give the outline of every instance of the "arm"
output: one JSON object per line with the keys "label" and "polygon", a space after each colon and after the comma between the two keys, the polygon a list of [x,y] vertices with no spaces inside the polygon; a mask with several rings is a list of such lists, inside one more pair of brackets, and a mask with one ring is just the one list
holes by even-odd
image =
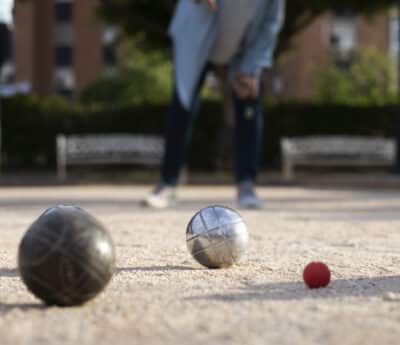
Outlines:
{"label": "arm", "polygon": [[217,5],[216,0],[207,0],[208,5],[209,7],[212,11],[216,11],[217,9]]}

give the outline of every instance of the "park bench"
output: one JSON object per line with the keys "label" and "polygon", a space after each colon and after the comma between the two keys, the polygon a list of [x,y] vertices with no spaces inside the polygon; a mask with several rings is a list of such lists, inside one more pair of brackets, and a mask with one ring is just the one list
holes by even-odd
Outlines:
{"label": "park bench", "polygon": [[283,138],[281,141],[282,163],[283,175],[286,180],[291,180],[294,176],[294,170],[296,166],[339,167],[382,167],[393,166],[395,161],[396,151],[395,141],[391,139],[366,137],[340,136],[311,136],[309,137]]}
{"label": "park bench", "polygon": [[60,180],[66,179],[67,175],[67,167],[74,165],[88,165],[131,164],[149,166],[156,166],[160,165],[164,151],[164,143],[163,139],[157,136],[114,134],[108,134],[106,135],[72,135],[68,136],[62,135],[58,135],[56,139],[57,159],[57,175]]}

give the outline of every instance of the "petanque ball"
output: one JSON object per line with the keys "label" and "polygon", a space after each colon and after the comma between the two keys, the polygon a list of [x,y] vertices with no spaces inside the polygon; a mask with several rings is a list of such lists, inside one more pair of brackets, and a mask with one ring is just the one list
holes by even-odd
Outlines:
{"label": "petanque ball", "polygon": [[115,250],[111,237],[103,225],[87,212],[78,207],[61,205],[46,210],[29,228],[25,234],[19,246],[18,263],[21,278],[31,292],[37,297],[49,305],[68,306],[80,305],[90,300],[103,290],[112,277],[115,267]]}
{"label": "petanque ball", "polygon": [[224,268],[229,267],[238,262],[241,257],[246,250],[248,245],[248,232],[247,227],[242,218],[235,210],[222,206],[209,206],[196,213],[187,226],[186,237],[188,249],[194,259],[204,266],[210,268]]}

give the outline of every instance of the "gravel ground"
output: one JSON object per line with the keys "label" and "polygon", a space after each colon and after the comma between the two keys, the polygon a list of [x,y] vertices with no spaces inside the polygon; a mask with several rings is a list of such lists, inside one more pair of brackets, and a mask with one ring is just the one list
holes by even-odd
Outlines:
{"label": "gravel ground", "polygon": [[[240,265],[224,270],[206,270],[193,261],[185,247],[185,227],[196,210],[209,204],[223,204],[233,206],[234,189],[227,187],[184,187],[181,192],[181,203],[173,209],[154,211],[140,208],[138,202],[148,187],[91,186],[87,187],[0,188],[0,345],[37,344],[96,344],[200,344],[342,344],[399,344],[400,334],[400,191],[376,191],[285,188],[261,188],[260,193],[266,202],[262,211],[241,211],[250,231],[250,248]],[[44,209],[59,203],[72,203],[83,207],[96,216],[109,228],[117,248],[117,268],[113,279],[104,293],[83,307],[71,308],[46,308],[28,292],[18,276],[16,258],[19,241],[27,228]],[[306,263],[314,260],[325,261],[332,270],[333,280],[328,288],[309,291],[302,282],[302,270]]]}

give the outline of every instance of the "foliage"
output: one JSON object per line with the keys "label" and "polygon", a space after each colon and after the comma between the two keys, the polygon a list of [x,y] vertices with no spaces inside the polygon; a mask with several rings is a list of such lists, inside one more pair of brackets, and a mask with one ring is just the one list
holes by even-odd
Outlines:
{"label": "foliage", "polygon": [[[55,138],[57,134],[120,133],[163,134],[167,104],[133,106],[99,110],[77,105],[66,107],[66,103],[58,99],[43,102],[33,97],[20,96],[3,100],[3,150],[6,154],[5,169],[17,169],[37,167],[55,168]],[[359,107],[343,105],[320,105],[297,103],[290,104],[277,104],[266,108],[266,125],[264,130],[263,159],[263,167],[279,167],[280,138],[288,136],[341,134],[375,136],[395,136],[396,125],[397,106],[373,107]],[[208,101],[203,104],[194,130],[189,165],[190,169],[203,170],[212,169],[217,153],[218,137],[222,124],[221,108],[219,102]]]}
{"label": "foliage", "polygon": [[373,15],[381,11],[386,10],[393,6],[397,5],[398,1],[394,0],[382,0],[378,1],[372,0],[337,0],[333,1],[327,0],[310,0],[306,1],[300,0],[287,0],[286,19],[281,35],[277,51],[278,55],[289,48],[292,38],[298,33],[312,23],[314,19],[328,11],[336,11],[352,13],[369,16]]}
{"label": "foliage", "polygon": [[320,71],[314,86],[315,101],[319,103],[343,104],[361,106],[395,104],[397,100],[396,83],[396,73],[393,61],[388,57],[375,49],[370,48],[360,52],[356,55],[355,60],[348,69],[343,69],[337,66],[333,61],[329,67]]}
{"label": "foliage", "polygon": [[132,105],[139,105],[145,103],[159,103],[166,102],[171,92],[171,64],[158,52],[142,52],[137,49],[134,42],[123,48],[122,66],[119,71],[112,73],[107,73],[101,76],[93,83],[84,89],[81,94],[81,100],[83,104],[92,106],[103,107],[109,105],[125,106]]}
{"label": "foliage", "polygon": [[[160,50],[166,52],[170,46],[167,35],[167,28],[175,7],[176,0],[160,0],[156,1],[140,0],[101,0],[101,5],[99,11],[103,18],[120,26],[128,36],[135,37],[139,34],[143,38],[141,42],[143,47]],[[287,49],[293,36],[310,24],[315,18],[327,11],[332,10],[345,10],[363,14],[370,15],[382,10],[386,9],[397,4],[397,0],[337,0],[333,1],[329,0],[287,0],[285,25],[283,29],[277,52],[279,54]]]}

